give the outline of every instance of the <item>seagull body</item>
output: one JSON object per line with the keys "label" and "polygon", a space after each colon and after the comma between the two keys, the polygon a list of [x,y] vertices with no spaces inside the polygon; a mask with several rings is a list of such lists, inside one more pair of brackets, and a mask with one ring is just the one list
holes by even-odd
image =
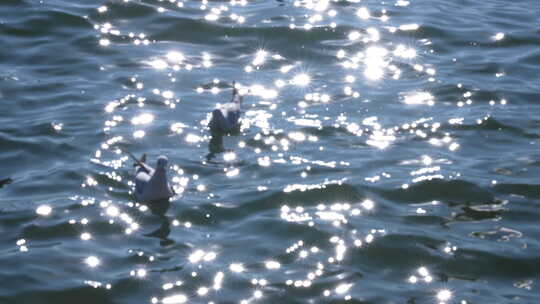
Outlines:
{"label": "seagull body", "polygon": [[149,202],[158,200],[167,199],[175,195],[168,182],[166,168],[168,160],[166,156],[159,156],[157,162],[156,168],[155,169],[143,162],[145,158],[143,155],[142,161],[137,161],[135,176],[135,198],[141,202]]}
{"label": "seagull body", "polygon": [[240,124],[241,105],[244,97],[240,95],[235,87],[235,85],[233,82],[233,95],[231,101],[227,103],[218,105],[217,109],[212,112],[212,117],[210,122],[209,127],[212,133],[216,133],[223,134],[232,132],[239,129]]}

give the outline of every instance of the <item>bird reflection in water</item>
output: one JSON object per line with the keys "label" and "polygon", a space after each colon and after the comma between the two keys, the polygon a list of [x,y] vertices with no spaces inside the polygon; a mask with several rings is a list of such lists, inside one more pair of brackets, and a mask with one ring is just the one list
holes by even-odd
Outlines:
{"label": "bird reflection in water", "polygon": [[159,243],[163,246],[171,245],[174,241],[168,238],[171,231],[170,222],[166,214],[170,206],[170,203],[168,199],[162,199],[146,203],[152,214],[158,217],[161,222],[160,226],[155,230],[149,233],[145,234],[145,236],[158,238],[162,241]]}
{"label": "bird reflection in water", "polygon": [[[218,164],[219,162],[214,160],[217,155],[221,153],[228,152],[233,152],[233,149],[226,149],[224,146],[224,136],[227,134],[211,132],[211,139],[210,139],[208,148],[209,152],[206,156],[206,161],[209,163]],[[236,135],[239,133],[229,133],[229,135]]]}
{"label": "bird reflection in water", "polygon": [[208,148],[209,152],[207,156],[206,157],[209,162],[218,154],[224,152],[225,150],[223,143],[223,134],[216,132],[212,132],[211,135],[211,139],[210,139]]}

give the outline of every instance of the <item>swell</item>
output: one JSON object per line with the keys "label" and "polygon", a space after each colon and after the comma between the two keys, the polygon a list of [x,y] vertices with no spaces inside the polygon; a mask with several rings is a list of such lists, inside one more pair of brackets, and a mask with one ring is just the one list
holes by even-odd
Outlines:
{"label": "swell", "polygon": [[92,30],[92,25],[86,18],[65,12],[61,11],[38,11],[38,13],[26,14],[24,18],[18,19],[18,22],[3,23],[0,27],[5,35],[11,36],[18,39],[25,38],[54,37],[63,39],[67,36],[72,36],[79,31]]}
{"label": "swell", "polygon": [[519,127],[505,124],[490,116],[486,119],[481,120],[481,123],[471,124],[456,124],[452,125],[448,124],[444,124],[442,130],[446,130],[451,131],[451,130],[462,131],[495,131],[514,136],[517,136],[529,139],[536,139],[540,138],[540,134],[536,134],[527,132],[523,129]]}
{"label": "swell", "polygon": [[[60,289],[53,290],[41,288],[42,289],[36,289],[29,291],[15,292],[9,296],[0,297],[6,301],[5,303],[17,302],[22,303],[45,304],[51,304],[55,303],[64,304],[73,303],[75,298],[77,303],[86,304],[100,303],[107,304],[118,304],[118,302],[111,297],[110,293],[102,288],[94,288],[90,286],[83,286],[81,287],[67,287]],[[20,288],[15,288],[15,290],[20,290]]]}
{"label": "swell", "polygon": [[20,134],[16,131],[9,135],[0,133],[0,145],[5,147],[3,153],[18,153],[22,152],[24,157],[32,155],[36,156],[45,154],[51,157],[55,155],[61,155],[66,156],[70,155],[76,151],[80,151],[82,149],[73,143],[66,142],[66,138],[70,138],[68,136],[63,134],[59,135],[53,133],[51,124],[40,124],[34,132],[27,133],[28,129]]}
{"label": "swell", "polygon": [[[439,277],[467,277],[473,280],[484,278],[493,278],[491,279],[533,277],[540,273],[540,259],[536,257],[529,257],[512,254],[501,255],[494,250],[485,250],[482,245],[466,245],[472,247],[459,248],[451,255],[443,253],[442,249],[446,243],[441,240],[423,236],[402,234],[394,234],[378,238],[376,242],[351,255],[353,265],[363,265],[369,269],[402,269],[411,268],[411,274],[415,271],[413,267],[420,267],[420,263],[434,265],[434,270]],[[485,243],[487,247],[496,247],[496,245]],[[394,258],[399,255],[399,259]]]}
{"label": "swell", "polygon": [[[344,37],[343,33],[348,31],[350,27],[340,27],[333,29],[326,27],[314,27],[311,31],[295,30],[291,31],[288,26],[256,27],[234,27],[211,23],[200,20],[182,17],[163,17],[152,24],[154,28],[152,38],[162,41],[167,41],[186,42],[191,44],[214,45],[221,45],[232,41],[239,42],[243,40],[252,40],[254,44],[261,43],[252,38],[257,37],[270,47],[287,45],[287,48],[277,48],[286,51],[296,46],[300,46],[308,44],[317,44],[323,41],[340,40]],[[303,51],[310,52],[311,48],[307,48]]]}
{"label": "swell", "polygon": [[322,185],[320,189],[298,190],[287,193],[282,191],[275,191],[265,195],[261,195],[261,192],[243,192],[239,198],[240,203],[236,204],[227,202],[236,198],[230,197],[224,202],[219,205],[211,204],[203,204],[193,209],[184,211],[183,215],[200,224],[209,223],[206,214],[215,214],[216,216],[212,221],[212,225],[232,222],[245,221],[249,221],[250,217],[258,218],[260,216],[264,217],[268,216],[272,218],[278,216],[282,206],[286,205],[292,208],[299,206],[306,208],[311,208],[320,204],[328,204],[338,202],[348,202],[352,204],[360,201],[363,197],[361,193],[353,186],[346,184],[337,185],[335,184]]}
{"label": "swell", "polygon": [[488,190],[472,182],[461,180],[451,180],[433,179],[435,180],[425,181],[409,185],[407,189],[400,188],[396,189],[385,189],[375,188],[372,190],[384,198],[394,202],[405,203],[409,204],[413,203],[430,202],[428,201],[438,200],[446,202],[452,202],[456,204],[462,204],[476,202],[489,202],[494,200],[494,195]]}
{"label": "swell", "polygon": [[498,183],[493,187],[495,191],[503,194],[510,195],[519,195],[528,198],[536,199],[540,199],[540,185],[535,184],[503,183]]}
{"label": "swell", "polygon": [[[449,84],[441,84],[434,87],[429,91],[436,97],[435,99],[442,102],[455,104],[460,101],[464,102],[468,99],[471,99],[476,104],[486,105],[493,101],[499,104],[502,99],[510,99],[512,103],[527,104],[536,99],[535,87],[530,84],[524,84],[522,80],[509,75],[504,81],[492,81],[494,73],[500,71],[502,67],[488,63],[485,67],[489,66],[490,71],[482,71],[478,73],[489,79],[488,83],[479,79],[476,80],[477,84],[469,83],[468,87],[458,88],[457,85]],[[476,67],[483,69],[482,64],[476,63],[471,63],[466,69],[472,69]],[[472,92],[472,97],[466,98],[463,95],[468,91]],[[521,89],[515,89],[519,85]],[[475,87],[476,84],[480,87]]]}

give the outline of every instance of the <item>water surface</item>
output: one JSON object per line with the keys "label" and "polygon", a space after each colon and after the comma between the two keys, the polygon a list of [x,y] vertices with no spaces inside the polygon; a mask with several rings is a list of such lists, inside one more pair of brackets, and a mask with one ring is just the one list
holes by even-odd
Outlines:
{"label": "water surface", "polygon": [[[537,222],[540,199],[538,138],[540,38],[540,1],[483,1],[306,1],[118,1],[7,0],[0,3],[0,160],[3,177],[11,176],[15,181],[0,190],[0,302],[17,303],[537,303],[540,259]],[[179,194],[168,204],[145,206],[132,198],[133,163],[127,152],[139,155],[146,152],[152,165],[160,153],[169,156],[171,182]],[[212,139],[206,127],[210,111],[230,98],[233,79],[246,91],[241,133]]]}

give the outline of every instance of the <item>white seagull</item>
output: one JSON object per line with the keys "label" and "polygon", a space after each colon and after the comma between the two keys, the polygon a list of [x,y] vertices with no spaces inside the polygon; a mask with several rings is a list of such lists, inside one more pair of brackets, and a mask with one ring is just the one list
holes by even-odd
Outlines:
{"label": "white seagull", "polygon": [[239,129],[240,125],[241,106],[243,101],[243,97],[236,88],[235,84],[237,83],[233,82],[232,87],[233,87],[232,98],[230,102],[220,105],[212,113],[212,117],[208,125],[212,133],[224,134],[228,133],[233,132]]}
{"label": "white seagull", "polygon": [[157,158],[156,170],[145,163],[146,159],[146,155],[141,156],[141,160],[137,160],[132,154],[129,155],[136,161],[135,168],[135,198],[140,202],[145,203],[160,200],[168,199],[175,194],[167,179],[167,165],[168,161],[167,157],[162,155]]}

